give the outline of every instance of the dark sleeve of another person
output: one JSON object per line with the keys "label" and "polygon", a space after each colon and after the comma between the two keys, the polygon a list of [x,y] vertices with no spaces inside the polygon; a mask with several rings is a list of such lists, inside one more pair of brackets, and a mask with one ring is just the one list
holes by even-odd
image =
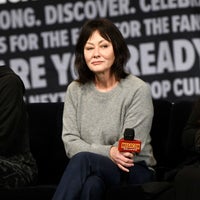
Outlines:
{"label": "dark sleeve of another person", "polygon": [[195,103],[190,116],[185,127],[183,131],[182,137],[182,141],[184,148],[185,148],[191,151],[198,152],[199,154],[200,150],[200,99],[197,99],[199,100]]}
{"label": "dark sleeve of another person", "polygon": [[27,118],[25,107],[25,104],[23,100],[24,86],[21,80],[16,74],[12,73],[9,73],[2,77],[1,76],[0,85],[0,155],[3,156],[8,156],[19,153],[25,151],[27,141],[25,141],[26,139],[27,126],[26,122]]}

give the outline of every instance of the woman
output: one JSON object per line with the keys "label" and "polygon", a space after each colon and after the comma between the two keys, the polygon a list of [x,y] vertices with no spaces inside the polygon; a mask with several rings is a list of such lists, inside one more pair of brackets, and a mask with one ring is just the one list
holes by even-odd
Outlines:
{"label": "woman", "polygon": [[[67,156],[71,158],[54,195],[54,200],[63,200],[82,199],[86,200],[93,199],[97,200],[102,199],[107,186],[120,184],[122,173],[130,173],[127,182],[132,184],[143,183],[152,179],[154,173],[151,168],[156,162],[153,155],[150,143],[151,139],[149,133],[151,128],[153,113],[153,109],[151,95],[148,85],[138,78],[125,72],[124,67],[129,58],[130,54],[126,44],[120,32],[113,23],[106,19],[99,19],[86,22],[82,28],[76,47],[75,54],[75,65],[78,72],[78,79],[72,82],[68,87],[65,98],[63,118],[63,129],[62,136]],[[135,139],[141,140],[142,144],[142,149],[139,154],[135,154],[128,152],[119,152],[118,147],[118,140],[123,137],[123,133],[126,128],[131,128],[135,130]]]}

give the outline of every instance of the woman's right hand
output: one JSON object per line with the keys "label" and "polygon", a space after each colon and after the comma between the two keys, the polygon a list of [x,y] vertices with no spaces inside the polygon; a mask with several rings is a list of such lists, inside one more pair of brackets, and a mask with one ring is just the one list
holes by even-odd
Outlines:
{"label": "woman's right hand", "polygon": [[127,152],[120,152],[117,147],[113,146],[112,148],[111,146],[110,152],[110,156],[112,161],[117,164],[118,167],[122,170],[126,172],[129,172],[129,169],[127,168],[134,166],[134,157],[133,153]]}

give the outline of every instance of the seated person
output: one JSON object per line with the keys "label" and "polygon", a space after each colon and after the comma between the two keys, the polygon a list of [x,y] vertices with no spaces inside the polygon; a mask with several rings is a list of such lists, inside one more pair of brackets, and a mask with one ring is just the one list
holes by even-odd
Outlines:
{"label": "seated person", "polygon": [[14,188],[28,185],[32,184],[36,180],[37,174],[37,168],[36,163],[30,151],[29,142],[29,136],[27,123],[28,121],[25,103],[24,102],[23,97],[25,90],[24,84],[20,78],[8,67],[4,66],[0,66],[0,188]]}
{"label": "seated person", "polygon": [[[76,47],[75,54],[75,64],[79,77],[78,79],[71,82],[67,89],[64,105],[62,138],[65,147],[66,153],[70,160],[62,177],[52,200],[80,200],[100,200],[105,199],[106,189],[113,185],[120,185],[123,181],[127,184],[140,184],[153,180],[155,172],[151,169],[156,163],[152,150],[150,133],[153,116],[153,107],[150,87],[143,81],[137,77],[126,72],[124,68],[129,58],[130,54],[129,50],[122,35],[115,25],[110,21],[106,19],[94,19],[96,20],[87,21],[82,28]],[[129,128],[135,130],[135,138],[142,142],[141,153],[123,152],[118,150],[118,142],[123,136],[124,130]]]}

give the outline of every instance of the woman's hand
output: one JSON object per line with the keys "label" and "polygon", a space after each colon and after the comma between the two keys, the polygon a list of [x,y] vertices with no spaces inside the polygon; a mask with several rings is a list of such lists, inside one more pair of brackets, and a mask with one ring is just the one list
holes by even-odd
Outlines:
{"label": "woman's hand", "polygon": [[117,164],[118,167],[122,170],[126,172],[129,172],[129,169],[127,168],[134,166],[134,159],[133,161],[134,155],[132,153],[128,152],[120,152],[117,147],[111,147],[110,152],[110,156],[113,162]]}

